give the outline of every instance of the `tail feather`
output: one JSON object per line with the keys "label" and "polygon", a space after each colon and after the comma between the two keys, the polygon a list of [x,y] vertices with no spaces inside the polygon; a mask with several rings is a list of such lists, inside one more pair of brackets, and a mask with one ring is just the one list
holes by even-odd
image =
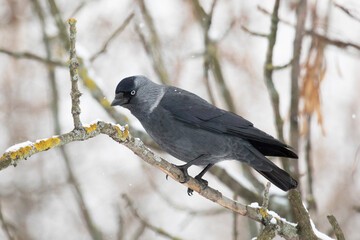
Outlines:
{"label": "tail feather", "polygon": [[257,149],[252,146],[251,146],[247,148],[256,158],[247,163],[276,186],[284,191],[287,191],[291,189],[296,188],[298,184],[296,180],[291,177],[288,173],[280,168],[267,158]]}
{"label": "tail feather", "polygon": [[274,164],[271,164],[271,170],[269,171],[265,171],[254,169],[257,171],[267,179],[273,184],[284,191],[287,191],[291,189],[296,188],[298,184],[296,180],[291,177],[287,172],[281,169]]}

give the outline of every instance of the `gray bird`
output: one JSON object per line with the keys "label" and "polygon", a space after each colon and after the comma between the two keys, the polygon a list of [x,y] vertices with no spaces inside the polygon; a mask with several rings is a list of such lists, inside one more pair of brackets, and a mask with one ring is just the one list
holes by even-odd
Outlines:
{"label": "gray bird", "polygon": [[[246,163],[283,191],[297,187],[297,181],[286,172],[278,167],[264,156],[274,156],[292,158],[298,158],[290,147],[262,131],[254,127],[252,123],[233,113],[218,108],[196,95],[185,90],[171,86],[159,85],[142,76],[132,76],[122,79],[117,86],[114,99],[110,106],[119,105],[130,110],[133,115],[140,121],[146,131],[163,150],[187,164],[176,166],[181,169],[185,177],[185,183],[190,179],[187,170],[191,165],[202,165],[206,166],[195,178],[207,184],[201,177],[215,164],[224,160],[236,160]],[[192,195],[192,190],[188,188],[188,194]]]}

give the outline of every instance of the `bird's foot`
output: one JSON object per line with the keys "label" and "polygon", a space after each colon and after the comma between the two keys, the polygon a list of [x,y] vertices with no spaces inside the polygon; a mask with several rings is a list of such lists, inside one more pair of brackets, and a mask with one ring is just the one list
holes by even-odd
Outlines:
{"label": "bird's foot", "polygon": [[184,180],[182,181],[179,182],[181,183],[185,183],[189,181],[190,179],[190,177],[187,171],[188,167],[189,166],[183,165],[179,165],[181,166],[175,166],[180,169],[184,175]]}
{"label": "bird's foot", "polygon": [[[171,164],[175,167],[179,168],[182,172],[184,175],[184,180],[182,181],[178,181],[181,183],[185,183],[189,181],[190,177],[187,171],[188,167],[189,166],[183,165],[177,165]],[[168,174],[166,174],[166,180],[168,180]]]}
{"label": "bird's foot", "polygon": [[[204,180],[206,179],[201,178],[201,176],[196,176],[195,179],[199,181],[203,185],[201,189],[202,190],[206,189],[208,185],[208,181]],[[193,195],[193,191],[195,191],[189,188],[187,189],[187,193],[190,197],[191,196]]]}

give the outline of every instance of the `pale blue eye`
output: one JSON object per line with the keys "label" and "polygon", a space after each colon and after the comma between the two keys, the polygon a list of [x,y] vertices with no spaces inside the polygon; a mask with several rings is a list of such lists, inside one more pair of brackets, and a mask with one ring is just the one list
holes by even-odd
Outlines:
{"label": "pale blue eye", "polygon": [[137,93],[135,92],[137,91],[133,90],[129,93],[133,96]]}

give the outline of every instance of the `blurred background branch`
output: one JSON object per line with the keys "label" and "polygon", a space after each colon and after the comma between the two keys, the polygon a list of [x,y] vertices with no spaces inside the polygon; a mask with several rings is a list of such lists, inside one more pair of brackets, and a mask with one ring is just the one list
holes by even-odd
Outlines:
{"label": "blurred background branch", "polygon": [[[179,240],[183,239],[177,236],[174,236],[163,229],[155,226],[148,221],[141,217],[138,212],[133,205],[133,203],[130,199],[126,194],[123,194],[122,197],[126,202],[133,215],[140,221],[142,225],[141,224],[140,231],[135,235],[141,235],[139,234],[145,230],[145,228],[146,228],[151,230],[163,237],[174,240]],[[139,237],[134,237],[134,239],[137,239]]]}
{"label": "blurred background branch", "polygon": [[[241,114],[269,133],[274,125],[267,125],[271,120],[271,105],[267,106],[266,91],[261,82],[260,67],[267,59],[265,37],[274,36],[274,6],[281,1],[260,2],[263,7],[257,7],[259,1],[241,3],[234,1],[207,1],[164,2],[160,4],[143,0],[121,5],[95,1],[80,1],[69,4],[54,0],[43,1],[21,1],[5,1],[0,15],[3,20],[0,26],[3,37],[0,41],[1,62],[0,129],[2,136],[0,143],[3,149],[15,143],[44,136],[57,135],[73,124],[68,121],[68,72],[65,68],[69,46],[67,27],[63,16],[80,17],[82,33],[79,37],[79,75],[83,84],[79,89],[84,93],[83,120],[104,116],[122,124],[130,122],[131,132],[154,149],[159,148],[129,115],[111,108],[107,99],[113,96],[114,87],[122,77],[139,73],[172,85],[180,85],[202,96],[207,95],[211,102]],[[301,180],[303,198],[314,222],[321,229],[329,229],[329,224],[323,216],[335,213],[346,235],[351,239],[357,226],[358,207],[358,165],[342,159],[356,159],[359,135],[357,125],[359,106],[355,93],[357,72],[356,63],[360,46],[355,35],[359,26],[356,5],[308,0],[303,10],[308,11],[301,35],[296,28],[301,22],[295,13],[300,1],[282,1],[278,7],[277,26],[271,65],[263,64],[263,73],[271,72],[273,85],[279,96],[279,115],[282,121],[283,140],[293,137],[300,156],[298,174]],[[144,182],[142,170],[130,152],[97,138],[82,144],[72,144],[65,149],[36,155],[37,160],[1,172],[1,209],[14,239],[47,239],[56,237],[57,232],[52,230],[58,221],[67,222],[55,227],[61,231],[69,231],[77,238],[95,238],[97,228],[104,239],[132,239],[151,238],[154,233],[122,209],[112,207],[124,190],[135,200],[148,222],[182,238],[199,238],[199,227],[212,225],[215,220],[218,226],[201,231],[201,237],[228,238],[242,238],[244,232],[248,234],[246,239],[259,235],[259,224],[247,218],[237,217],[230,211],[215,207],[195,195],[191,199],[184,198],[183,187],[170,181],[157,184],[157,180],[164,175],[153,170]],[[262,201],[263,184],[246,168],[243,174],[225,164],[211,169],[215,180],[210,183],[225,194],[249,203]],[[299,221],[289,217],[289,205],[285,196],[272,188],[269,194],[269,208],[293,221]],[[289,77],[294,65],[298,65],[297,81],[297,109],[289,119],[287,113],[290,107]],[[303,36],[301,53],[290,48],[293,35]],[[46,223],[40,221],[51,215],[54,220]],[[5,230],[0,232],[0,238],[9,238]],[[293,209],[307,216],[306,209]],[[287,130],[291,121],[293,126],[298,130]],[[40,235],[35,224],[43,227]],[[168,219],[154,224],[154,219]],[[29,4],[33,5],[33,11],[26,10]],[[64,163],[57,166],[57,158]],[[250,173],[247,180],[240,178]],[[202,77],[205,84],[198,84]]]}
{"label": "blurred background branch", "polygon": [[134,17],[134,13],[131,13],[124,21],[110,36],[106,41],[100,50],[94,54],[93,55],[90,59],[91,63],[93,61],[100,55],[106,51],[108,46],[112,40],[120,34],[127,26],[133,18]]}
{"label": "blurred background branch", "polygon": [[168,72],[165,65],[161,51],[161,45],[159,37],[155,27],[153,19],[148,10],[144,0],[138,0],[138,4],[139,4],[144,21],[146,26],[149,31],[149,35],[148,40],[138,25],[136,25],[136,30],[139,37],[143,46],[147,53],[152,59],[153,65],[154,70],[162,83],[168,85],[171,83],[168,76]]}
{"label": "blurred background branch", "polygon": [[0,221],[3,229],[6,235],[9,240],[14,240],[16,239],[14,235],[13,235],[14,233],[10,230],[12,227],[14,231],[14,229],[11,225],[11,224],[7,222],[3,215],[2,211],[2,207],[0,203]]}

